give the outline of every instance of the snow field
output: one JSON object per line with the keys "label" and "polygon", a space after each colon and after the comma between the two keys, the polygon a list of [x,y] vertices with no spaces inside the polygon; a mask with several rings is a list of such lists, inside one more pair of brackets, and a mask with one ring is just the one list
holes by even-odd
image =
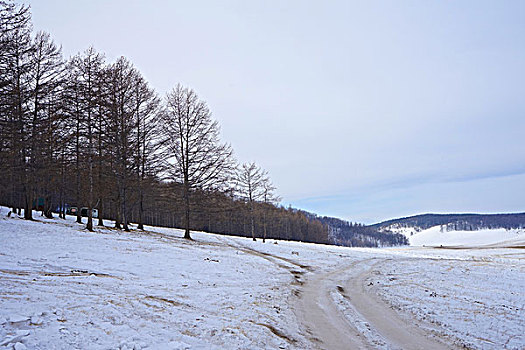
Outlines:
{"label": "snow field", "polygon": [[432,331],[443,337],[449,336],[457,346],[478,349],[525,349],[525,251],[517,249],[467,250],[447,250],[440,252],[431,249],[426,253],[416,250],[412,254],[405,252],[374,267],[368,279],[369,290],[378,294],[396,309],[412,315],[427,324]]}
{"label": "snow field", "polygon": [[392,232],[405,235],[408,239],[411,246],[464,246],[475,247],[501,245],[499,246],[525,245],[525,229],[486,229],[471,231],[445,231],[440,225],[424,230],[420,230],[413,227],[401,227],[394,225],[388,228]]}
{"label": "snow field", "polygon": [[291,294],[290,284],[294,276],[269,261],[229,246],[218,236],[197,233],[195,242],[184,240],[180,231],[162,229],[158,231],[169,231],[174,237],[151,233],[126,233],[109,229],[99,229],[94,233],[87,232],[71,218],[65,222],[59,219],[30,222],[15,218],[7,219],[3,209],[0,224],[0,321],[0,340],[3,348],[12,348],[18,341],[7,341],[21,332],[28,333],[19,339],[26,346],[33,349],[125,349],[137,349],[141,348],[164,349],[285,348],[301,344],[301,337],[297,332],[298,327],[287,301]]}
{"label": "snow field", "polygon": [[462,246],[466,245],[473,246],[480,246],[507,242],[511,242],[518,239],[525,240],[525,230],[515,229],[510,230],[502,229],[489,229],[474,231],[441,231],[441,226],[436,226],[420,232],[408,237],[411,246]]}
{"label": "snow field", "polygon": [[[370,293],[375,293],[410,322],[417,322],[450,344],[478,349],[525,349],[525,249],[438,249],[413,247],[381,249],[350,248],[281,241],[254,242],[250,239],[193,232],[194,241],[183,240],[181,230],[147,226],[146,232],[133,231],[129,233],[107,228],[99,228],[93,233],[88,232],[71,217],[66,220],[37,218],[38,222],[6,217],[7,209],[0,207],[0,349],[103,349],[311,349],[319,347],[310,337],[292,308],[294,300],[301,296],[304,281],[318,274],[358,266],[360,271],[370,271],[366,280]],[[329,297],[376,348],[391,348],[340,294],[335,283]]]}

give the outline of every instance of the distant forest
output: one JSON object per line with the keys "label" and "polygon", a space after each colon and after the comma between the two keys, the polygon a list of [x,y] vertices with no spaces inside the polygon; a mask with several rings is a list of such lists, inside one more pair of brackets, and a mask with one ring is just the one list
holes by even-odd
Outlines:
{"label": "distant forest", "polygon": [[335,218],[327,217],[319,217],[318,219],[329,228],[329,232],[328,232],[330,240],[333,244],[354,247],[380,247],[404,245],[409,245],[408,240],[404,235],[390,232],[383,232],[376,227],[364,225],[359,223],[353,223]]}
{"label": "distant forest", "polygon": [[455,230],[472,231],[484,229],[496,229],[500,228],[509,229],[525,229],[525,213],[517,213],[515,214],[427,214],[385,221],[371,226],[376,229],[387,229],[394,226],[401,227],[413,227],[419,230],[424,230],[436,226],[442,226],[442,230],[450,231]]}

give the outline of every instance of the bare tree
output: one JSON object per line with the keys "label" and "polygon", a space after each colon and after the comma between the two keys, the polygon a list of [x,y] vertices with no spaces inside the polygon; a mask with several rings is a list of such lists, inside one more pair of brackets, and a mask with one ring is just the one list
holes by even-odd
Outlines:
{"label": "bare tree", "polygon": [[[278,197],[274,195],[275,188],[270,181],[267,171],[262,169],[255,162],[242,164],[238,170],[237,175],[237,184],[240,197],[248,203],[250,218],[252,239],[255,241],[255,224],[254,220],[255,214],[255,202],[261,202],[265,204],[264,208],[268,205],[278,201]],[[266,211],[263,209],[263,223],[264,229],[263,242],[265,242],[266,236]]]}
{"label": "bare tree", "polygon": [[83,121],[82,125],[87,143],[87,149],[85,150],[87,165],[87,181],[88,191],[87,195],[88,213],[88,219],[86,227],[89,231],[93,231],[93,219],[92,215],[94,206],[94,174],[95,152],[94,146],[96,137],[95,133],[96,129],[97,115],[99,111],[101,83],[101,77],[103,69],[104,59],[102,55],[96,52],[93,48],[88,48],[82,55],[78,55],[72,58],[70,65],[70,69],[74,70],[73,76],[77,79],[76,85],[79,90],[79,106],[78,113],[82,114],[81,120]]}
{"label": "bare tree", "polygon": [[32,67],[31,58],[33,47],[31,41],[30,15],[27,7],[17,6],[10,2],[0,2],[0,18],[1,22],[0,35],[0,98],[2,110],[0,117],[2,121],[2,146],[5,150],[2,155],[9,166],[9,172],[6,177],[10,183],[11,202],[13,207],[24,207],[24,217],[32,220],[32,190],[29,186],[28,172],[29,146],[31,129],[27,123],[31,116],[29,111],[30,95],[30,71]]}
{"label": "bare tree", "polygon": [[264,244],[267,236],[267,218],[269,210],[277,203],[282,199],[274,193],[276,189],[269,178],[270,177],[264,177],[261,183],[262,191],[262,196],[263,208],[262,206],[263,214],[263,242]]}
{"label": "bare tree", "polygon": [[194,90],[186,88],[179,84],[167,95],[165,111],[162,115],[163,142],[166,152],[166,158],[169,165],[169,175],[171,179],[183,184],[183,193],[185,213],[184,218],[185,238],[190,239],[190,218],[191,208],[190,197],[193,191],[198,189],[205,190],[222,187],[230,178],[233,167],[232,150],[229,145],[220,143],[219,136],[219,126],[217,121],[212,120],[210,111],[206,103],[198,98]]}
{"label": "bare tree", "polygon": [[55,138],[56,128],[56,106],[62,90],[64,67],[61,50],[52,40],[50,34],[43,32],[38,32],[33,41],[31,55],[32,68],[30,70],[30,90],[31,96],[29,107],[31,117],[28,122],[31,127],[30,140],[28,144],[30,157],[28,178],[31,184],[28,188],[33,188],[31,192],[40,196],[44,199],[44,204],[42,214],[48,217],[52,217],[51,208],[51,197],[54,174],[56,170],[54,164],[56,160],[54,150],[50,148]]}
{"label": "bare tree", "polygon": [[160,106],[160,100],[154,90],[148,84],[144,78],[139,74],[134,82],[134,86],[133,99],[135,107],[135,169],[136,179],[138,211],[137,229],[144,230],[144,200],[145,184],[147,176],[153,176],[158,169],[159,165],[158,158],[158,136],[159,131],[158,118]]}
{"label": "bare tree", "polygon": [[83,98],[82,85],[79,71],[75,66],[74,58],[68,62],[67,69],[65,101],[67,113],[67,119],[68,129],[71,134],[71,139],[68,145],[70,160],[74,165],[74,169],[73,173],[75,177],[75,181],[74,200],[77,206],[76,221],[81,224],[81,207],[83,200],[82,181],[84,145],[85,141],[83,102]]}
{"label": "bare tree", "polygon": [[133,167],[133,160],[134,152],[132,134],[136,125],[133,118],[135,113],[134,94],[134,83],[140,74],[126,58],[120,57],[116,62],[109,67],[109,77],[108,81],[109,89],[109,121],[108,135],[110,143],[114,174],[117,188],[116,195],[117,213],[115,225],[119,229],[121,225],[125,231],[129,231],[130,213],[129,201]]}

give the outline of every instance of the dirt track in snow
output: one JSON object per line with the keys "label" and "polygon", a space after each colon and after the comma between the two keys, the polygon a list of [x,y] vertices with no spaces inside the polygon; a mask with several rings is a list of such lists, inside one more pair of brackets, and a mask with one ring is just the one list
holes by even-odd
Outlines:
{"label": "dirt track in snow", "polygon": [[415,319],[408,320],[399,315],[368,288],[366,284],[372,268],[384,259],[365,259],[329,272],[314,274],[304,284],[299,297],[295,306],[297,315],[305,326],[307,335],[314,344],[323,349],[424,349],[428,350],[437,349],[450,349],[455,347],[450,344],[444,344],[436,339],[427,331],[419,327]]}

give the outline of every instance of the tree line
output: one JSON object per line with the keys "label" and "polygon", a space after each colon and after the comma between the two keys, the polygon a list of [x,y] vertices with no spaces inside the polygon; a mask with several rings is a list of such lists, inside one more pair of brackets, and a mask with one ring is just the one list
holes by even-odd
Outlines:
{"label": "tree line", "polygon": [[391,220],[373,225],[373,227],[380,229],[388,229],[394,227],[413,227],[419,230],[424,230],[436,226],[441,226],[441,230],[452,231],[462,230],[467,231],[473,231],[487,229],[496,229],[503,228],[508,230],[513,229],[521,229],[525,228],[525,213],[512,213],[510,214],[425,214],[409,217]]}
{"label": "tree line", "polygon": [[[279,199],[267,172],[255,163],[237,164],[230,145],[220,140],[220,128],[206,103],[192,89],[178,84],[164,97],[160,97],[134,65],[125,56],[108,63],[105,56],[92,47],[65,60],[60,48],[48,33],[32,31],[30,7],[0,0],[0,202],[28,220],[33,219],[33,208],[41,206],[42,214],[51,218],[56,211],[60,218],[65,218],[67,206],[88,207],[86,229],[92,231],[95,225],[103,226],[105,218],[114,220],[116,228],[129,231],[132,223],[142,230],[146,224],[184,228],[186,238],[191,238],[190,231],[195,230],[242,235],[252,237],[288,239],[322,243],[328,243],[328,227],[299,211],[279,206]],[[81,210],[76,210],[77,220],[81,224]],[[98,212],[97,218],[92,217],[95,207]]]}

